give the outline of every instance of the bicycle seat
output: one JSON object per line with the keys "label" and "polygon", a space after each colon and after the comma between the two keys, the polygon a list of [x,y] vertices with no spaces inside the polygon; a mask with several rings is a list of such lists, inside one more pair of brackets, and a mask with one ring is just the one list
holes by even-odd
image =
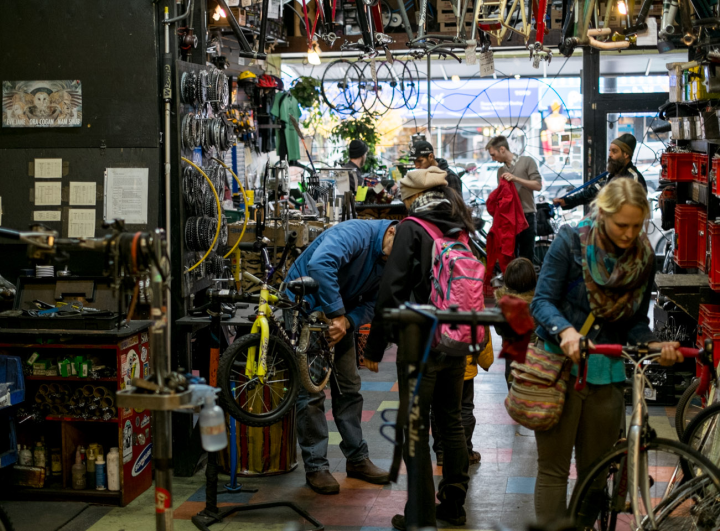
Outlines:
{"label": "bicycle seat", "polygon": [[319,289],[319,283],[311,277],[305,276],[291,281],[286,284],[286,289],[298,296],[303,295],[310,295],[316,293]]}

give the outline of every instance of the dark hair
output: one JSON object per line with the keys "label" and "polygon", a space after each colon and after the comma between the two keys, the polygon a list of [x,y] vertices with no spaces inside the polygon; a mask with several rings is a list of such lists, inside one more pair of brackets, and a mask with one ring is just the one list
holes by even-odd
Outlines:
{"label": "dark hair", "polygon": [[510,150],[508,142],[506,137],[502,135],[497,136],[493,137],[488,141],[486,145],[486,149],[495,148],[493,149],[498,149],[501,147],[505,147],[508,151]]}
{"label": "dark hair", "polygon": [[457,191],[450,187],[445,185],[441,185],[431,189],[433,191],[442,192],[450,203],[450,215],[453,219],[457,219],[463,223],[464,227],[469,233],[473,233],[476,229],[472,217],[472,213],[467,207],[461,196]]}
{"label": "dark hair", "polygon": [[528,258],[516,258],[509,263],[504,274],[504,281],[505,287],[518,293],[524,293],[535,289],[537,282],[537,275],[533,264]]}

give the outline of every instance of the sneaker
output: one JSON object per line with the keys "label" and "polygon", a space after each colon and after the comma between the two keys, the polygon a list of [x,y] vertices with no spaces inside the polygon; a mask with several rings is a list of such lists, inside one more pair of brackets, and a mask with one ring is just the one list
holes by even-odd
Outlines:
{"label": "sneaker", "polygon": [[474,451],[470,451],[469,454],[469,464],[472,465],[479,464],[481,460],[481,454],[478,452]]}
{"label": "sneaker", "polygon": [[466,524],[466,513],[464,507],[457,503],[445,502],[436,505],[436,515],[437,519],[442,520],[449,523],[449,524],[458,526]]}
{"label": "sneaker", "polygon": [[394,529],[401,531],[406,531],[405,516],[399,514],[392,517],[391,523]]}

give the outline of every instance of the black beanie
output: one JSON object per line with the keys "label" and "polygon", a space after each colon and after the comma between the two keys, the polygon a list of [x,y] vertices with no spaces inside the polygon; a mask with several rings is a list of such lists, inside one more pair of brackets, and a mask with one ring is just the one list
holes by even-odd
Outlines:
{"label": "black beanie", "polygon": [[632,134],[626,133],[621,135],[610,143],[616,145],[623,151],[631,156],[632,156],[636,147],[637,140]]}
{"label": "black beanie", "polygon": [[350,143],[348,151],[349,151],[349,159],[356,159],[360,158],[368,152],[368,147],[364,141],[360,140],[354,140]]}

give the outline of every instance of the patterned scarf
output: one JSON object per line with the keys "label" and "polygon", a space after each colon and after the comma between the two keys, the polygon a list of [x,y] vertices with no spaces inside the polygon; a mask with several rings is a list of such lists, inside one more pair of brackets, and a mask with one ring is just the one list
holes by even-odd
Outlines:
{"label": "patterned scarf", "polygon": [[444,193],[437,191],[426,191],[413,201],[410,208],[410,215],[427,211],[432,210],[442,204],[451,204],[445,197]]}
{"label": "patterned scarf", "polygon": [[645,291],[649,285],[654,256],[653,250],[645,232],[641,231],[633,246],[627,249],[618,256],[614,252],[614,245],[606,233],[595,211],[578,224],[579,233],[581,242],[583,275],[591,310],[597,318],[611,322],[629,319],[635,314],[639,307]]}

